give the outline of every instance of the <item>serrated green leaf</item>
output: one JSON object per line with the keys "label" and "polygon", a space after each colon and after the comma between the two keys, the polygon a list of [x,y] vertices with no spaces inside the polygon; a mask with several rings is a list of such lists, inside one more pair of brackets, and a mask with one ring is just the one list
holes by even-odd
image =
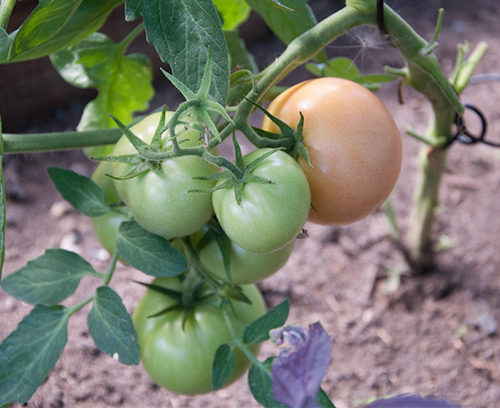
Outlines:
{"label": "serrated green leaf", "polygon": [[174,76],[194,92],[199,91],[208,58],[208,49],[211,49],[213,60],[213,74],[210,94],[215,101],[225,106],[229,84],[229,66],[227,46],[224,36],[220,19],[216,8],[211,0],[151,0],[144,4],[142,12],[146,30],[147,39],[156,49],[162,61],[169,63]]}
{"label": "serrated green leaf", "polygon": [[233,30],[231,31],[225,31],[224,34],[227,42],[230,58],[230,68],[233,69],[237,67],[241,69],[245,69],[256,74],[258,71],[257,65],[253,57],[246,48],[244,41],[240,38],[238,30]]}
{"label": "serrated green leaf", "polygon": [[128,21],[132,21],[139,17],[140,14],[141,16],[143,5],[143,0],[125,0],[125,19]]}
{"label": "serrated green leaf", "polygon": [[122,2],[122,0],[40,0],[39,4],[24,22],[18,31],[10,51],[9,57],[10,61],[21,61],[43,57],[59,50],[77,43],[100,27],[112,9]]}
{"label": "serrated green leaf", "polygon": [[32,395],[42,383],[59,358],[67,340],[67,324],[69,316],[63,306],[49,306],[37,305],[32,310],[19,324],[16,330],[7,336],[0,345],[0,405],[16,402],[22,404],[28,401]]}
{"label": "serrated green leaf", "polygon": [[214,358],[212,367],[211,382],[212,390],[217,390],[223,387],[226,382],[230,378],[235,366],[235,359],[233,351],[231,347],[227,344],[222,344],[216,351]]}
{"label": "serrated green leaf", "polygon": [[76,130],[80,131],[107,128],[116,126],[109,114],[113,115],[123,122],[128,123],[132,122],[134,112],[143,111],[148,108],[148,103],[154,94],[151,65],[147,57],[141,54],[134,54],[124,55],[122,43],[117,44],[104,34],[94,33],[76,45],[51,54],[50,58],[53,65],[67,82],[74,86],[82,88],[97,88],[98,96],[86,106],[81,120]]}
{"label": "serrated green leaf", "polygon": [[290,305],[289,300],[287,299],[277,306],[270,310],[263,316],[258,319],[245,328],[243,335],[243,342],[248,345],[256,344],[265,341],[269,339],[269,331],[276,328],[284,325],[288,316]]}
{"label": "serrated green leaf", "polygon": [[[316,25],[317,21],[311,9],[307,4],[307,0],[285,0],[280,3],[285,6],[295,11],[294,12],[281,7],[277,7],[275,3],[268,0],[245,0],[256,12],[260,14],[271,29],[285,44],[289,44],[294,39]],[[323,51],[320,59],[326,60]]]}
{"label": "serrated green leaf", "polygon": [[70,170],[54,167],[49,167],[47,170],[50,177],[55,186],[63,198],[67,201],[76,209],[83,214],[90,217],[97,217],[102,215],[111,210],[107,203],[104,191],[97,184],[87,177],[80,175]]}
{"label": "serrated green leaf", "polygon": [[[252,365],[249,370],[248,375],[248,382],[250,390],[256,401],[266,408],[287,408],[287,407],[278,403],[274,398],[272,391],[272,381],[269,372],[256,365]],[[271,357],[262,363],[269,371],[274,357]]]}
{"label": "serrated green leaf", "polygon": [[168,241],[164,238],[151,233],[145,230],[134,220],[129,222],[122,222],[118,230],[116,247],[123,260],[135,268],[149,275],[157,277],[170,277],[179,275],[187,270],[188,266],[185,258],[178,250],[172,247]]}
{"label": "serrated green leaf", "polygon": [[30,261],[23,267],[14,273],[6,277],[0,284],[3,290],[12,296],[25,302],[31,304],[56,305],[74,293],[79,284],[82,277],[87,276],[96,276],[97,274],[94,270],[91,265],[76,253],[60,249],[47,249],[43,255],[35,259]]}
{"label": "serrated green leaf", "polygon": [[137,339],[137,335],[130,315],[123,304],[119,295],[108,286],[101,286],[95,291],[93,306],[88,316],[87,322],[90,334],[98,348],[105,353],[117,359],[120,363],[128,365],[135,365],[139,364],[140,358],[140,349]]}
{"label": "serrated green leaf", "polygon": [[229,1],[225,0],[213,0],[213,2],[217,8],[222,17],[224,23],[222,27],[225,30],[232,30],[236,28],[241,24],[247,20],[250,14],[251,10],[250,6],[243,0],[233,0]]}

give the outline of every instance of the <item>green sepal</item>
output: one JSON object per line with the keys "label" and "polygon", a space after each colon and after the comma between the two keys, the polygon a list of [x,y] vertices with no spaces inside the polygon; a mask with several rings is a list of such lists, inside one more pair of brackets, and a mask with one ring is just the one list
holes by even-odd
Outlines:
{"label": "green sepal", "polygon": [[223,262],[224,269],[229,282],[232,283],[230,271],[231,257],[231,242],[229,238],[226,234],[222,234],[217,237],[216,241],[221,253]]}
{"label": "green sepal", "polygon": [[119,120],[117,118],[110,114],[110,116],[120,129],[129,141],[139,154],[144,149],[148,150],[150,149],[148,145],[141,139],[134,134],[130,129]]}
{"label": "green sepal", "polygon": [[224,117],[227,121],[234,125],[232,118],[228,114],[222,105],[211,98],[209,92],[211,85],[212,74],[213,70],[212,63],[212,53],[209,47],[207,62],[200,86],[196,94],[178,79],[164,70],[161,71],[179,91],[187,101],[180,105],[178,109],[184,110],[184,115],[191,115],[194,120],[198,120],[206,126],[214,137],[220,142],[222,141],[214,119],[212,117],[214,112],[216,117],[220,116]]}
{"label": "green sepal", "polygon": [[160,164],[158,161],[158,163],[146,162],[142,162],[133,167],[130,172],[129,172],[125,175],[121,177],[119,177],[108,174],[108,178],[109,177],[116,180],[126,180],[134,178],[138,176],[146,173],[150,171],[155,171],[159,168]]}
{"label": "green sepal", "polygon": [[242,289],[238,286],[232,286],[228,284],[224,284],[221,288],[218,289],[218,293],[224,298],[228,299],[229,300],[234,300],[248,304],[252,304],[252,303],[248,297],[244,294]]}
{"label": "green sepal", "polygon": [[182,295],[181,293],[164,287],[159,285],[151,284],[146,283],[138,281],[134,281],[134,282],[144,286],[158,293],[165,295],[169,297],[179,304],[182,302]]}
{"label": "green sepal", "polygon": [[162,72],[165,76],[184,97],[187,100],[194,99],[197,95],[190,89],[181,81],[174,76],[169,73],[162,68],[160,68]]}
{"label": "green sepal", "polygon": [[159,150],[161,145],[162,135],[166,129],[165,122],[166,108],[164,104],[161,114],[159,122],[154,135],[150,144],[150,148],[154,151],[158,151]]}
{"label": "green sepal", "polygon": [[166,314],[172,311],[176,311],[183,310],[183,308],[180,304],[176,304],[176,305],[171,306],[162,310],[158,312],[147,316],[147,318],[153,318],[158,317],[162,315]]}
{"label": "green sepal", "polygon": [[285,138],[290,137],[294,137],[294,130],[288,125],[273,115],[260,105],[246,98],[246,100],[259,109],[275,124],[277,125],[281,132],[281,133]]}

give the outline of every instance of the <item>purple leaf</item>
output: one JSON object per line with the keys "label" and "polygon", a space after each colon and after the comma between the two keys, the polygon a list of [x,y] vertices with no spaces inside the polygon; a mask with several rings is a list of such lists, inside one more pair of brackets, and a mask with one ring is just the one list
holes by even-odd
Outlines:
{"label": "purple leaf", "polygon": [[460,406],[451,404],[443,400],[439,399],[423,399],[417,396],[398,396],[393,398],[385,399],[381,399],[373,402],[365,406],[365,408],[460,408]]}
{"label": "purple leaf", "polygon": [[298,325],[288,325],[270,332],[272,341],[283,350],[274,361],[271,368],[271,376],[273,384],[273,394],[277,401],[292,408],[314,408],[318,407],[316,399],[321,383],[331,361],[331,355],[332,341],[319,322],[309,326],[307,330]]}

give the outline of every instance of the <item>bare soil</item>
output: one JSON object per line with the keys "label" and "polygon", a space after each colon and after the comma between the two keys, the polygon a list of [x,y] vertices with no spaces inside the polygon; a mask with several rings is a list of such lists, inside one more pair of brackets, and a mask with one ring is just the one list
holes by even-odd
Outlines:
{"label": "bare soil", "polygon": [[[309,237],[299,241],[289,263],[281,271],[259,284],[270,308],[289,297],[292,306],[289,321],[306,326],[319,320],[334,340],[333,361],[322,386],[338,408],[355,408],[371,397],[405,393],[439,396],[468,408],[494,408],[500,406],[500,340],[498,328],[500,317],[500,219],[498,215],[500,194],[500,150],[482,145],[466,146],[456,143],[450,149],[448,172],[444,175],[440,199],[441,205],[435,229],[435,241],[449,244],[437,254],[435,267],[424,276],[410,276],[400,249],[387,236],[388,224],[384,214],[379,212],[351,226],[332,228],[308,225]],[[154,385],[141,366],[124,367],[99,351],[88,334],[86,323],[88,307],[73,316],[69,324],[69,341],[57,365],[26,406],[41,408],[166,407],[257,407],[243,379],[213,394],[191,397],[175,395]],[[56,165],[90,175],[94,166],[81,152],[9,156],[6,160],[7,217],[5,277],[42,253],[46,247],[61,247],[77,251],[100,271],[107,269],[106,255],[95,238],[90,221],[63,202],[47,176],[45,167]],[[427,39],[431,38],[439,7],[445,7],[446,13],[437,54],[445,71],[451,73],[456,53],[456,44],[468,40],[474,45],[483,39],[491,47],[476,73],[500,72],[500,4],[495,0],[398,2],[389,3]],[[407,123],[423,133],[429,112],[425,98],[404,88],[405,105],[398,105],[396,86],[389,83],[378,94],[394,115],[402,134],[405,152],[402,175],[391,200],[404,237],[408,228],[413,184],[417,167],[417,153],[420,143],[404,133]],[[463,99],[482,109],[489,121],[488,137],[500,139],[500,81],[472,84],[463,95]],[[131,313],[145,291],[130,279],[145,279],[141,273],[120,265],[111,284],[121,297]],[[355,48],[351,55],[367,70],[379,69],[386,64],[398,66],[401,62],[396,51],[382,42],[375,48]],[[0,291],[0,338],[5,337],[31,308]],[[25,125],[27,131],[57,130],[75,121],[77,104],[63,114]],[[251,46],[263,64],[271,59],[284,47],[276,40],[268,38]],[[88,278],[65,304],[73,304],[89,295],[97,283]],[[327,48],[330,55],[343,55],[353,40],[352,36]],[[313,3],[320,17],[340,4],[318,1]],[[261,350],[261,359],[278,352],[269,342]],[[292,83],[307,77],[305,71],[299,70],[288,81]],[[359,35],[366,40],[370,34],[360,31]],[[397,274],[406,270],[398,284]]]}

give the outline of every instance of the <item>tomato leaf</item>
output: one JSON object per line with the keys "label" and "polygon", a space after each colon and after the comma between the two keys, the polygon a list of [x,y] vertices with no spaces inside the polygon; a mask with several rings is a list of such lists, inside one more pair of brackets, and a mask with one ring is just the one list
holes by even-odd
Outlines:
{"label": "tomato leaf", "polygon": [[238,30],[233,30],[229,31],[225,31],[224,33],[227,43],[229,52],[230,60],[230,68],[233,69],[237,67],[247,70],[253,73],[257,73],[258,71],[257,65],[253,56],[246,48],[245,44],[243,40],[240,36]]}
{"label": "tomato leaf", "polygon": [[213,0],[213,2],[217,8],[223,19],[224,23],[222,27],[225,30],[233,30],[245,21],[247,20],[250,14],[251,10],[250,6],[243,0],[234,0],[230,1],[224,0]]}
{"label": "tomato leaf", "polygon": [[[256,401],[266,408],[288,408],[280,404],[275,400],[272,391],[272,381],[268,371],[257,365],[252,365],[249,370],[248,375],[248,382],[250,390]],[[270,357],[262,363],[266,369],[270,369],[274,357]]]}
{"label": "tomato leaf", "polygon": [[12,296],[25,302],[31,304],[56,305],[74,293],[79,284],[82,277],[87,276],[101,276],[94,271],[91,265],[76,253],[56,248],[47,249],[42,256],[30,261],[22,268],[5,278],[0,284],[3,290]]}
{"label": "tomato leaf", "polygon": [[74,208],[83,214],[90,217],[97,217],[102,215],[111,210],[107,203],[104,191],[97,184],[87,177],[80,175],[70,170],[54,167],[49,167],[47,170],[50,177],[56,188],[64,199],[70,203]]}
{"label": "tomato leaf", "polygon": [[70,45],[74,45],[99,28],[113,8],[120,4],[122,0],[41,0],[35,9],[24,22],[16,34],[9,56],[10,61],[21,61],[43,57]]}
{"label": "tomato leaf", "polygon": [[272,331],[271,335],[273,342],[283,348],[278,357],[273,361],[271,369],[271,376],[273,384],[273,395],[277,401],[292,408],[317,407],[316,401],[322,380],[327,371],[332,359],[331,355],[332,341],[319,322],[309,326],[308,331],[299,325],[288,325]]}
{"label": "tomato leaf", "polygon": [[169,63],[174,76],[195,93],[201,86],[210,48],[213,56],[212,64],[213,68],[212,85],[210,89],[210,94],[215,101],[225,106],[229,84],[229,64],[227,48],[218,11],[211,0],[171,0],[167,2],[160,0],[151,0],[144,3],[142,12],[146,30],[147,39],[156,49],[162,61]]}
{"label": "tomato leaf", "polygon": [[141,15],[143,6],[143,0],[125,0],[125,19],[128,21],[132,21],[139,17]]}
{"label": "tomato leaf", "polygon": [[87,322],[90,334],[96,345],[100,350],[118,360],[120,363],[128,365],[135,365],[139,364],[140,358],[140,349],[137,339],[137,335],[130,315],[123,304],[119,295],[108,286],[101,286],[95,291],[93,306],[88,316]]}
{"label": "tomato leaf", "polygon": [[214,391],[219,389],[223,387],[230,377],[234,369],[235,365],[235,359],[233,351],[231,347],[227,344],[222,344],[216,351],[214,358],[212,367],[211,384]]}
{"label": "tomato leaf", "polygon": [[67,341],[67,324],[69,315],[63,306],[55,306],[49,307],[37,304],[32,310],[19,324],[16,330],[9,334],[0,345],[0,406],[15,402],[22,404],[28,401],[35,391],[42,383],[50,371],[55,365]]}
{"label": "tomato leaf", "polygon": [[188,269],[188,265],[186,260],[178,250],[172,247],[168,241],[164,238],[146,231],[134,220],[129,222],[122,222],[118,230],[116,247],[123,260],[135,268],[149,275],[157,277],[170,277],[179,275]]}
{"label": "tomato leaf", "polygon": [[269,331],[276,328],[284,325],[288,316],[290,305],[289,300],[287,299],[277,306],[270,310],[264,315],[246,327],[243,333],[243,342],[248,345],[256,344],[265,341],[269,339]]}
{"label": "tomato leaf", "polygon": [[460,408],[460,406],[458,405],[451,404],[441,399],[424,399],[418,396],[410,395],[404,396],[399,396],[388,398],[383,398],[369,404],[364,408]]}
{"label": "tomato leaf", "polygon": [[[259,14],[262,16],[266,23],[277,36],[287,45],[294,39],[316,25],[317,21],[312,10],[307,4],[307,0],[286,0],[281,3],[267,0],[246,0],[249,5]],[[327,60],[323,50],[320,54],[320,60]],[[277,7],[277,3],[280,5],[286,7]]]}
{"label": "tomato leaf", "polygon": [[122,43],[117,44],[104,34],[94,33],[75,45],[52,54],[50,58],[53,65],[67,82],[74,86],[82,88],[97,88],[98,96],[86,106],[77,130],[82,131],[112,127],[116,125],[108,114],[112,114],[125,124],[132,121],[134,112],[147,110],[149,100],[154,96],[151,65],[147,57],[141,54],[135,54],[123,55],[124,47]]}

